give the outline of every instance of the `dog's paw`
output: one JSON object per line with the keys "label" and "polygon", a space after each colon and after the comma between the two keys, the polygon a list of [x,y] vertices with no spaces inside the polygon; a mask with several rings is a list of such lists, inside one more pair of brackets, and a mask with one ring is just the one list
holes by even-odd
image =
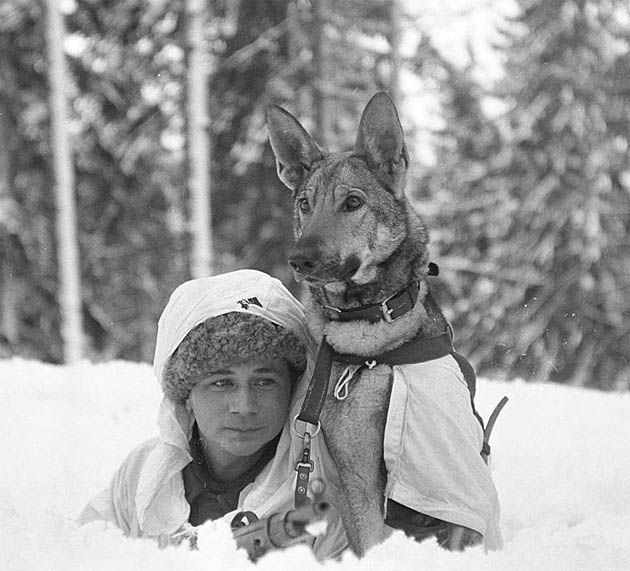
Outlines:
{"label": "dog's paw", "polygon": [[481,544],[483,540],[483,536],[476,531],[465,527],[453,524],[448,524],[445,528],[438,533],[437,538],[440,546],[451,551],[462,551],[467,548]]}

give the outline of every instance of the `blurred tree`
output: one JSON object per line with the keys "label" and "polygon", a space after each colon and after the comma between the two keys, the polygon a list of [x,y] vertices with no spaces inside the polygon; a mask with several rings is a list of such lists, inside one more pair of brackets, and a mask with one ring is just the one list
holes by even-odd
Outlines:
{"label": "blurred tree", "polygon": [[[448,224],[453,229],[448,250],[464,253],[466,266],[454,269],[470,272],[472,281],[458,293],[466,294],[457,312],[456,322],[466,333],[465,344],[485,372],[498,366],[513,375],[599,387],[623,389],[630,387],[630,251],[627,238],[630,227],[630,176],[628,158],[630,95],[627,88],[627,71],[630,65],[629,14],[626,2],[556,1],[522,2],[522,12],[507,35],[507,76],[497,93],[508,106],[505,144],[479,111],[474,89],[468,89],[463,99],[455,96],[450,107],[457,121],[449,123],[449,135],[455,146],[443,151],[454,172],[440,178],[459,215]],[[451,94],[461,87],[450,81]]]}
{"label": "blurred tree", "polygon": [[389,13],[389,28],[387,36],[389,41],[390,51],[389,55],[391,70],[389,81],[389,88],[390,94],[397,105],[400,105],[402,101],[401,96],[401,79],[400,79],[402,64],[401,48],[402,36],[401,22],[402,16],[402,12],[400,0],[390,0]]}
{"label": "blurred tree", "polygon": [[210,176],[210,152],[209,129],[210,123],[208,101],[208,72],[210,57],[206,45],[204,31],[207,26],[208,16],[205,0],[186,0],[187,56],[187,87],[186,91],[187,111],[186,115],[187,133],[188,177],[191,203],[190,210],[191,246],[191,275],[195,278],[205,277],[213,274],[213,253],[211,223],[211,204],[212,186]]}
{"label": "blurred tree", "polygon": [[[379,89],[392,90],[392,79],[396,77],[393,63],[401,63],[396,52],[398,36],[392,36],[392,14],[400,16],[400,11],[392,12],[392,0],[344,0],[337,2],[329,2],[327,16],[329,44],[327,49],[328,57],[335,64],[329,66],[329,110],[332,116],[330,123],[331,149],[351,148],[355,142],[359,118],[369,98]],[[393,40],[395,50],[391,49]]]}
{"label": "blurred tree", "polygon": [[238,267],[251,267],[263,270],[282,278],[289,283],[284,254],[291,239],[291,216],[288,195],[276,182],[274,164],[268,147],[265,126],[265,105],[276,98],[274,94],[281,90],[289,98],[294,94],[293,79],[300,69],[290,58],[288,37],[289,23],[289,3],[285,0],[264,0],[256,3],[216,3],[213,10],[217,21],[211,37],[215,60],[215,70],[211,77],[210,106],[212,148],[213,207],[213,222],[216,256],[216,271],[224,271]]}
{"label": "blurred tree", "polygon": [[144,0],[104,3],[93,0],[81,0],[68,22],[70,35],[67,45],[78,90],[74,98],[76,150],[77,179],[84,280],[84,301],[94,353],[103,357],[151,360],[157,319],[169,294],[176,285],[188,277],[188,238],[185,232],[185,129],[184,110],[185,62],[181,22],[183,11],[182,1],[148,2]]}
{"label": "blurred tree", "polygon": [[[17,231],[16,208],[12,196],[10,171],[11,159],[10,146],[13,139],[9,122],[9,106],[4,96],[0,94],[0,140],[6,142],[0,146],[0,355],[9,354],[10,348],[17,345],[19,332],[19,320],[18,313],[20,284],[19,273],[19,265],[15,259],[16,251],[20,251]],[[4,57],[0,53],[0,65],[4,66]],[[1,77],[5,77],[6,73],[1,73]]]}
{"label": "blurred tree", "polygon": [[[14,276],[17,269],[13,259],[13,240],[16,235],[15,206],[12,198],[10,169],[11,165],[11,144],[13,140],[9,118],[10,108],[6,90],[0,87],[0,140],[4,142],[0,147],[0,356],[8,352],[10,347],[16,345],[18,338],[18,278]],[[5,85],[9,78],[7,56],[0,39],[0,85]],[[0,29],[0,38],[2,37],[2,29]]]}
{"label": "blurred tree", "polygon": [[47,103],[44,15],[41,3],[33,3],[22,0],[8,0],[0,4],[0,100],[2,108],[2,138],[3,160],[9,161],[2,167],[2,192],[0,208],[0,259],[2,263],[2,339],[0,347],[5,346],[6,353],[51,360],[60,360],[62,352],[59,332],[59,316],[53,294],[56,289],[56,268],[54,262],[54,232],[52,224],[52,195],[49,191],[47,166],[44,157],[48,144],[46,131]]}
{"label": "blurred tree", "polygon": [[68,117],[67,86],[71,83],[67,74],[65,56],[63,48],[66,39],[64,17],[56,0],[47,0],[46,27],[48,66],[48,80],[50,95],[50,125],[56,213],[55,226],[58,272],[57,298],[60,312],[64,363],[71,364],[77,363],[83,357],[83,337],[81,313],[82,309],[79,259],[78,254],[74,167],[68,131]]}
{"label": "blurred tree", "polygon": [[313,0],[312,4],[313,8],[313,70],[313,105],[315,127],[313,135],[323,148],[328,148],[331,142],[331,115],[329,105],[330,77],[329,65],[331,64],[327,51],[328,46],[327,27],[327,13],[328,9],[326,0]]}
{"label": "blurred tree", "polygon": [[[151,360],[157,319],[172,289],[190,276],[190,210],[187,177],[185,4],[184,0],[76,0],[67,19],[68,34],[64,46],[72,77],[69,128],[74,142],[84,325],[89,340],[88,357]],[[388,88],[391,75],[390,0],[346,0],[316,4],[305,0],[262,0],[258,2],[213,1],[203,36],[216,67],[209,78],[213,176],[215,272],[248,266],[263,269],[294,286],[285,258],[292,239],[290,195],[278,180],[265,129],[265,106],[273,101],[290,109],[313,132],[318,117],[326,123],[324,137],[334,149],[352,146],[361,110],[376,88]],[[3,269],[1,323],[9,352],[56,362],[62,359],[59,312],[55,300],[58,289],[49,165],[50,156],[43,3],[18,0],[0,2],[0,74],[0,102],[7,111],[1,128],[7,134],[0,160],[9,161],[0,199],[12,207],[3,209],[0,224]],[[324,95],[325,105],[317,114],[317,97]],[[6,260],[16,260],[7,271]]]}
{"label": "blurred tree", "polygon": [[426,33],[419,44],[415,60],[417,73],[427,81],[433,81],[440,96],[443,111],[444,127],[436,133],[437,144],[435,165],[427,170],[412,194],[419,211],[429,223],[432,254],[438,257],[441,272],[434,282],[435,293],[455,327],[457,345],[477,362],[494,346],[496,340],[477,341],[477,336],[482,327],[501,308],[496,304],[483,305],[492,288],[501,287],[503,282],[523,279],[520,273],[512,275],[506,268],[501,268],[489,255],[501,221],[512,214],[506,210],[506,183],[502,178],[510,154],[509,143],[500,128],[501,121],[493,121],[484,113],[483,102],[488,95],[473,77],[475,66],[474,53],[470,52],[470,63],[461,69],[445,59],[433,45]]}
{"label": "blurred tree", "polygon": [[265,270],[278,277],[291,287],[295,288],[286,262],[288,249],[292,242],[292,210],[288,192],[277,179],[265,127],[265,106],[271,102],[286,106],[323,143],[339,148],[353,145],[360,111],[375,88],[374,65],[382,51],[378,39],[384,39],[388,28],[388,2],[348,0],[342,2],[262,0],[255,3],[215,3],[215,16],[222,22],[216,33],[215,50],[216,70],[211,79],[212,89],[210,95],[212,121],[214,198],[213,224],[215,229],[218,271],[240,265]]}

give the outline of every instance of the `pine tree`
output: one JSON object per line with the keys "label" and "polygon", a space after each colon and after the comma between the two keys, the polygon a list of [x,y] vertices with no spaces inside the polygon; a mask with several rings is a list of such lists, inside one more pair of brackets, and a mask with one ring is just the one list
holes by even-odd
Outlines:
{"label": "pine tree", "polygon": [[286,260],[292,241],[292,209],[287,191],[277,179],[274,159],[267,140],[265,125],[265,106],[270,103],[283,105],[300,118],[311,132],[320,131],[332,148],[344,148],[353,144],[360,111],[376,88],[373,70],[379,53],[365,49],[366,38],[384,34],[387,28],[387,3],[383,1],[360,2],[353,0],[341,2],[307,3],[284,0],[265,0],[255,3],[240,3],[234,12],[229,12],[230,2],[218,7],[217,15],[232,23],[221,30],[216,54],[217,69],[212,78],[211,105],[213,147],[214,217],[218,269],[229,269],[236,264],[264,270],[280,278],[290,287],[294,285]]}
{"label": "pine tree", "polygon": [[[123,0],[116,2],[78,0],[66,20],[69,40],[65,43],[72,83],[69,125],[74,141],[84,324],[88,342],[88,358],[152,359],[155,323],[172,289],[189,277],[190,236],[186,162],[185,100],[186,44],[183,24],[184,0]],[[272,102],[286,106],[311,128],[315,117],[313,4],[296,0],[262,0],[258,2],[213,1],[213,16],[204,32],[217,67],[210,78],[210,133],[212,140],[213,220],[216,272],[247,266],[264,270],[294,285],[285,259],[293,241],[290,196],[277,178],[265,127],[265,106]],[[9,135],[0,160],[10,165],[0,182],[0,200],[12,206],[0,213],[0,255],[20,268],[9,285],[0,281],[1,307],[15,309],[14,314],[4,309],[1,325],[11,339],[0,341],[0,350],[55,362],[61,361],[60,318],[55,301],[57,290],[53,208],[48,162],[50,156],[43,3],[6,0],[0,3],[0,102],[8,120],[0,128]],[[380,82],[374,69],[386,58],[389,0],[345,0],[323,4],[321,26],[328,71],[319,87],[326,97],[332,148],[344,148],[353,145],[359,113]]]}
{"label": "pine tree", "polygon": [[182,27],[183,3],[179,0],[155,4],[144,0],[104,3],[82,1],[68,20],[68,30],[78,48],[71,50],[71,68],[78,88],[74,98],[78,203],[84,279],[84,313],[94,355],[150,361],[154,350],[155,324],[171,290],[188,277],[188,253],[190,249],[185,231],[185,205],[186,201],[184,96],[185,74],[184,40]]}
{"label": "pine tree", "polygon": [[506,269],[497,267],[490,255],[497,221],[508,216],[505,207],[506,186],[501,179],[509,151],[508,143],[499,125],[484,113],[483,100],[488,94],[474,78],[475,61],[472,52],[470,64],[462,70],[443,57],[433,45],[429,36],[425,34],[419,46],[415,59],[416,72],[424,79],[435,83],[440,97],[444,127],[436,133],[436,162],[428,168],[416,186],[411,186],[411,197],[427,221],[430,230],[431,252],[440,267],[440,277],[433,279],[433,290],[455,328],[457,346],[478,364],[489,341],[479,339],[479,333],[492,322],[493,306],[485,306],[486,298],[511,277]]}
{"label": "pine tree", "polygon": [[46,68],[44,63],[45,45],[45,12],[41,3],[26,3],[15,0],[0,2],[0,95],[4,117],[2,139],[4,158],[2,181],[3,186],[0,219],[0,255],[6,272],[2,279],[3,323],[5,339],[0,346],[5,344],[7,353],[50,361],[61,361],[62,352],[59,331],[59,313],[54,299],[56,288],[56,267],[54,260],[53,196],[50,190],[45,154],[48,145],[47,114],[48,110]]}
{"label": "pine tree", "polygon": [[[469,327],[465,343],[485,372],[496,367],[507,369],[511,375],[607,388],[630,387],[630,273],[630,250],[627,237],[630,226],[630,180],[627,172],[630,99],[624,80],[630,60],[628,9],[624,2],[591,2],[584,0],[522,1],[522,13],[509,28],[505,79],[497,93],[510,108],[506,117],[507,145],[492,152],[492,145],[485,148],[487,170],[475,185],[468,183],[467,196],[476,191],[481,208],[462,214],[466,235],[453,240],[453,250],[459,242],[472,265],[465,309],[459,321]],[[461,174],[467,159],[463,157],[457,172]]]}

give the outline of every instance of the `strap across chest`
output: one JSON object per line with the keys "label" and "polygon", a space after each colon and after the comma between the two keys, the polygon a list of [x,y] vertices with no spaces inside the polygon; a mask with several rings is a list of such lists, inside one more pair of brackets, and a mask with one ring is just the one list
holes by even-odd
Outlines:
{"label": "strap across chest", "polygon": [[449,335],[445,334],[437,337],[427,338],[418,336],[397,348],[374,356],[369,357],[339,353],[332,348],[325,338],[321,342],[318,352],[314,372],[300,412],[296,419],[310,424],[317,425],[328,389],[333,361],[348,365],[362,365],[370,369],[377,364],[386,364],[391,366],[430,361],[454,353]]}
{"label": "strap across chest", "polygon": [[[320,344],[312,377],[299,414],[294,419],[295,430],[303,440],[301,460],[296,463],[297,478],[295,493],[296,508],[308,501],[307,496],[310,474],[313,470],[314,463],[311,457],[311,438],[317,435],[321,428],[319,419],[327,394],[333,362],[358,366],[352,376],[364,368],[371,369],[379,363],[392,366],[431,361],[449,355],[455,359],[469,390],[472,412],[479,422],[483,432],[482,458],[487,462],[490,452],[489,440],[496,418],[508,399],[504,396],[490,416],[487,427],[475,409],[474,400],[476,389],[476,377],[473,367],[465,358],[454,350],[452,343],[452,330],[449,325],[449,332],[432,338],[418,335],[395,349],[370,357],[339,353],[332,348],[325,337]],[[354,309],[342,310],[335,308],[324,308],[334,313],[328,317],[341,321],[364,320],[375,322],[382,320],[390,322],[411,310],[417,301],[420,286],[419,282],[414,282],[402,291],[380,303]],[[430,264],[430,275],[437,275],[439,270],[435,264]],[[305,423],[306,427],[301,434],[297,427],[298,422]],[[309,432],[308,425],[315,427],[313,432]]]}

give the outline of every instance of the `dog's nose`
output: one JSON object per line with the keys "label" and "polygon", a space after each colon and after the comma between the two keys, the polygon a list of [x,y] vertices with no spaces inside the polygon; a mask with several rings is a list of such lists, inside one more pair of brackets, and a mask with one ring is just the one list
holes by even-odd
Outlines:
{"label": "dog's nose", "polygon": [[293,271],[305,275],[311,275],[316,271],[321,257],[321,241],[317,236],[308,235],[301,238],[294,244],[293,248],[289,251],[288,262]]}
{"label": "dog's nose", "polygon": [[296,253],[291,255],[288,262],[291,268],[295,271],[301,273],[307,274],[312,272],[315,268],[315,264],[311,257],[306,253]]}

